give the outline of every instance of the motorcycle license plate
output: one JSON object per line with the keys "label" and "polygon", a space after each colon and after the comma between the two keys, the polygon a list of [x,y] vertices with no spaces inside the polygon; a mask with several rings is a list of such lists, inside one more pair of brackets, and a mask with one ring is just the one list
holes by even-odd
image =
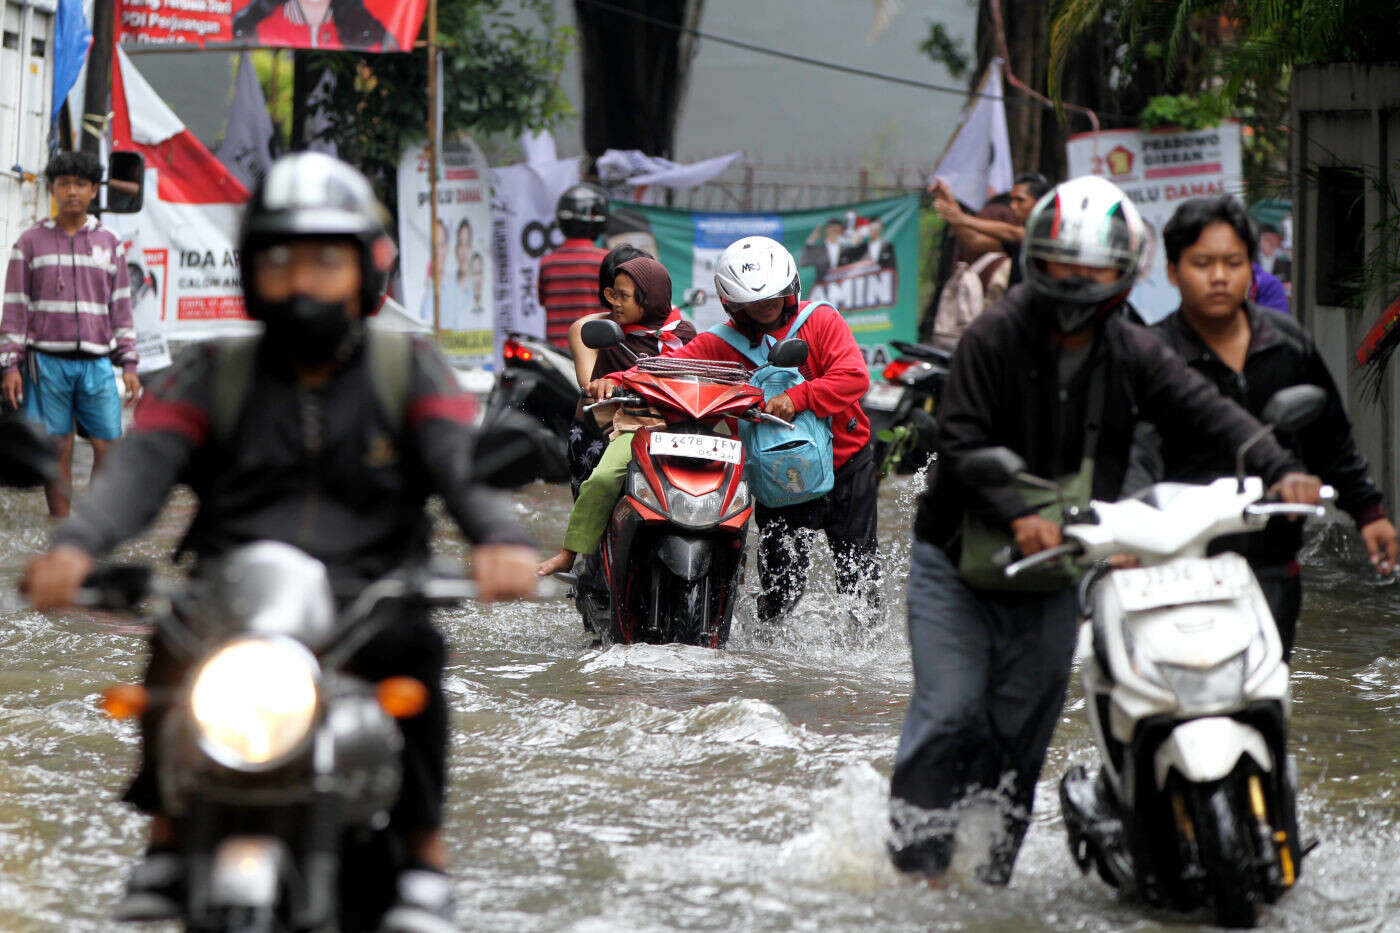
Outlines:
{"label": "motorcycle license plate", "polygon": [[905,390],[901,387],[887,384],[875,384],[870,387],[863,399],[864,407],[887,411],[892,411],[897,408]]}
{"label": "motorcycle license plate", "polygon": [[1133,612],[1167,606],[1231,599],[1246,595],[1250,590],[1251,572],[1247,562],[1237,554],[1224,554],[1211,558],[1182,559],[1151,567],[1120,570],[1110,575],[1124,611]]}
{"label": "motorcycle license plate", "polygon": [[736,439],[698,434],[675,434],[654,432],[650,435],[649,452],[653,455],[676,456],[738,464],[742,462],[742,443]]}

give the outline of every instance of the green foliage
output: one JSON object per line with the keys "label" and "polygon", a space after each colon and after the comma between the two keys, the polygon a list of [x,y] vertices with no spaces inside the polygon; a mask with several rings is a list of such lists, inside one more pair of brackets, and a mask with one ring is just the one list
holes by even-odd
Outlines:
{"label": "green foliage", "polygon": [[1152,96],[1139,115],[1139,126],[1145,130],[1170,126],[1179,127],[1186,130],[1196,130],[1217,124],[1230,115],[1230,110],[1217,95],[1210,94],[1196,95],[1184,94]]}
{"label": "green foliage", "polygon": [[949,235],[949,229],[944,219],[937,211],[933,210],[930,203],[926,206],[922,207],[919,214],[919,277],[918,308],[922,310],[928,308],[933,299],[937,283],[935,281],[944,236]]}
{"label": "green foliage", "polygon": [[[291,52],[275,49],[259,49],[251,52],[250,56],[280,142],[286,143],[285,134],[289,131],[292,111],[293,68]],[[232,66],[236,73],[239,59],[232,58]]]}
{"label": "green foliage", "polygon": [[918,47],[919,51],[936,63],[942,64],[953,78],[961,78],[971,66],[971,58],[963,47],[962,41],[952,37],[943,23],[930,21],[928,34]]}
{"label": "green foliage", "polygon": [[[438,40],[442,56],[444,136],[465,130],[477,134],[505,133],[515,136],[527,129],[549,128],[572,111],[557,81],[574,38],[573,30],[557,26],[552,0],[440,0],[438,8]],[[340,155],[366,172],[391,210],[395,201],[394,171],[406,142],[427,134],[427,51],[421,47],[404,54],[316,53],[307,57],[314,74],[328,69],[336,78],[332,92],[318,109],[331,123],[325,135],[337,144]],[[427,42],[426,20],[418,41]]]}

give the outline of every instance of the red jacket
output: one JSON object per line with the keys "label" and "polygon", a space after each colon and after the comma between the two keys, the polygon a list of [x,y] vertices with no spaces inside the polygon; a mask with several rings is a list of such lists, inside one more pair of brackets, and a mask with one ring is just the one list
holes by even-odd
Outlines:
{"label": "red jacket", "polygon": [[[798,335],[810,345],[809,361],[799,368],[806,381],[787,392],[797,411],[812,410],[817,416],[831,419],[834,465],[837,469],[869,443],[871,423],[859,403],[871,384],[867,365],[851,330],[838,311],[826,305],[813,312]],[[681,348],[664,350],[664,356],[737,362],[751,370],[755,368],[752,362],[715,334],[703,332]],[[771,333],[777,340],[787,336],[790,324]],[[727,322],[720,326],[733,327]]]}

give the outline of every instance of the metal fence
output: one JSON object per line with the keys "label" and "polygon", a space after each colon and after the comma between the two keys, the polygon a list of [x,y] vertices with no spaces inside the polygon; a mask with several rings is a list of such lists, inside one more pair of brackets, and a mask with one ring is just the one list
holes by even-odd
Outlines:
{"label": "metal fence", "polygon": [[656,193],[662,203],[682,209],[722,212],[773,212],[812,209],[923,191],[926,179],[932,174],[932,166],[871,166],[846,163],[822,162],[780,164],[737,160],[717,179],[692,189]]}

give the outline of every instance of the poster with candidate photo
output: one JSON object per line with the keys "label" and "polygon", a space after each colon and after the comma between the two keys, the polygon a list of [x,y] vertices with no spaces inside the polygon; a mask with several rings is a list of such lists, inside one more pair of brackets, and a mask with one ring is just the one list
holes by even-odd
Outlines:
{"label": "poster with candidate photo", "polygon": [[436,322],[439,342],[445,352],[462,362],[479,365],[490,362],[493,347],[495,270],[492,246],[492,221],[488,165],[477,144],[467,135],[444,142],[438,168],[436,225],[431,219],[428,148],[423,142],[407,147],[401,159],[398,172],[400,270],[406,311],[424,328],[435,327],[430,228],[436,241],[438,264],[438,301]]}
{"label": "poster with candidate photo", "polygon": [[372,52],[395,52],[411,49],[421,27],[428,0],[225,0],[119,0],[118,28],[124,42],[140,44],[184,44],[203,47],[207,42],[223,46],[343,49]]}

